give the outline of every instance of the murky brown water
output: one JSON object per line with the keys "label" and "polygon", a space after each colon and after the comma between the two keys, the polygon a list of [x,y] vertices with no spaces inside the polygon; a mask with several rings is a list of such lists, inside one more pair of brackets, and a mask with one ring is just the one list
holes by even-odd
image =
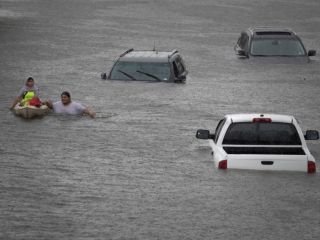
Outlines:
{"label": "murky brown water", "polygon": [[[269,112],[291,114],[299,119],[303,129],[320,129],[320,104],[319,55],[312,63],[303,65],[254,63],[234,57],[233,47],[241,30],[251,26],[275,26],[292,27],[302,38],[307,48],[319,50],[320,42],[319,12],[320,4],[317,0],[297,1],[200,0],[129,1],[75,0],[63,1],[1,0],[0,5],[0,77],[2,85],[0,116],[0,239],[315,239],[319,238],[320,205],[319,174],[312,175],[285,172],[219,171],[214,168],[208,144],[194,138],[197,127],[214,129],[219,119],[228,113],[247,112]],[[190,74],[186,84],[178,84],[105,81],[100,80],[100,73],[106,71],[116,57],[127,48],[152,49],[155,41],[159,50],[179,49],[187,62]],[[43,118],[27,121],[13,115],[8,109],[12,99],[29,75],[36,79],[44,98],[58,99],[62,90],[70,90],[73,98],[93,107],[97,112],[97,119],[49,115]],[[320,167],[320,142],[309,142],[309,147]]]}

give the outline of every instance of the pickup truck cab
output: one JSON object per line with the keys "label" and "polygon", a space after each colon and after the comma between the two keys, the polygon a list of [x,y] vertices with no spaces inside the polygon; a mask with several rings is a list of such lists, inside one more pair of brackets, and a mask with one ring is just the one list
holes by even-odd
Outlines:
{"label": "pickup truck cab", "polygon": [[319,139],[319,132],[315,130],[308,130],[304,135],[297,121],[293,116],[273,114],[233,114],[227,115],[218,123],[214,135],[208,130],[199,129],[196,134],[197,139],[207,139],[212,149],[215,166],[220,169],[240,169],[263,170],[298,171],[312,173],[316,172],[316,167],[315,160],[307,147],[306,140],[315,140]]}

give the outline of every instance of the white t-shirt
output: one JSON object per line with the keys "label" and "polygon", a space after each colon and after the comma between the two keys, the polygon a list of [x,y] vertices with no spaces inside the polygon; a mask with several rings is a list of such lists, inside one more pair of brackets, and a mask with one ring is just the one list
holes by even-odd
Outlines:
{"label": "white t-shirt", "polygon": [[64,114],[79,115],[83,114],[83,113],[86,108],[86,107],[79,103],[73,101],[71,102],[67,105],[63,105],[61,101],[60,101],[53,103],[53,109],[55,113]]}

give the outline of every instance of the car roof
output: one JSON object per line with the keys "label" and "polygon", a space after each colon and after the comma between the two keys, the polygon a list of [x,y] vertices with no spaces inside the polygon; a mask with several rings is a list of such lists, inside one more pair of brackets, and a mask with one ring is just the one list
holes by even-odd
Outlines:
{"label": "car roof", "polygon": [[243,114],[229,114],[224,117],[234,122],[253,122],[251,121],[255,118],[269,118],[274,122],[292,123],[295,119],[294,117],[290,115],[272,114],[251,113],[250,113],[247,113]]}
{"label": "car roof", "polygon": [[120,55],[119,61],[123,61],[140,62],[168,62],[174,55],[178,54],[178,50],[166,51],[146,50],[139,50],[129,49],[124,53]]}
{"label": "car roof", "polygon": [[256,27],[254,28],[252,27],[247,29],[248,32],[255,37],[259,37],[264,38],[269,37],[273,37],[292,38],[296,38],[297,36],[295,32],[289,28],[282,28],[264,27]]}

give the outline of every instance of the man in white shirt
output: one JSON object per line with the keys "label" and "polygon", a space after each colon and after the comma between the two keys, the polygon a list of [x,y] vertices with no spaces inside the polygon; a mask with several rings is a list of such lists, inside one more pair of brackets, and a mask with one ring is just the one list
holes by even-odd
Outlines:
{"label": "man in white shirt", "polygon": [[71,101],[71,97],[69,92],[65,91],[61,93],[61,101],[60,101],[53,103],[50,101],[46,102],[47,106],[55,112],[55,113],[62,114],[79,115],[86,114],[93,118],[95,117],[96,113],[89,108],[84,106],[80,103],[73,101]]}

